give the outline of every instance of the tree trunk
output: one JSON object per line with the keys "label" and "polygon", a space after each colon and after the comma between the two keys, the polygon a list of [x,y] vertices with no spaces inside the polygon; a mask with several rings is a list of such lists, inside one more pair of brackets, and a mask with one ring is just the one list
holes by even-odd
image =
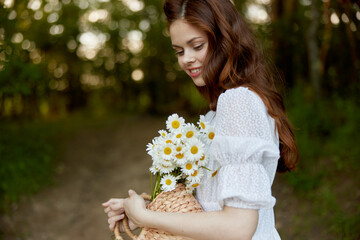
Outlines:
{"label": "tree trunk", "polygon": [[319,59],[319,48],[316,39],[316,34],[318,30],[319,26],[319,15],[320,17],[319,11],[316,5],[316,1],[312,0],[311,7],[311,14],[312,18],[311,25],[308,32],[307,36],[308,46],[308,58],[309,62],[310,78],[313,86],[314,92],[316,98],[320,98],[320,71],[321,63]]}
{"label": "tree trunk", "polygon": [[332,24],[330,20],[330,7],[331,1],[329,0],[323,2],[324,10],[323,17],[325,26],[322,44],[320,53],[321,65],[320,73],[321,77],[323,76],[326,71],[326,63],[328,52],[330,48],[330,46],[332,35]]}

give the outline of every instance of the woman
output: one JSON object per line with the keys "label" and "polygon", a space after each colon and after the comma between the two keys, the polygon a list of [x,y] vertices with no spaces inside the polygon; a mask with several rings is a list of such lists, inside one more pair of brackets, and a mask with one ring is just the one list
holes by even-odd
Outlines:
{"label": "woman", "polygon": [[209,169],[219,169],[217,176],[213,179],[204,176],[204,181],[197,191],[197,199],[206,212],[200,213],[163,213],[147,210],[143,199],[130,189],[128,199],[113,199],[103,204],[109,217],[110,230],[113,230],[115,222],[123,218],[123,210],[135,226],[158,228],[174,234],[196,239],[248,239],[261,240],[280,239],[275,227],[273,208],[276,199],[271,195],[271,187],[276,171],[285,172],[293,169],[298,159],[298,154],[292,129],[286,115],[282,99],[275,89],[273,79],[265,65],[261,53],[257,47],[249,29],[230,0],[167,0],[163,6],[167,18],[172,45],[176,53],[180,67],[191,77],[195,85],[208,102],[211,110],[206,117],[215,128],[216,135],[209,150],[210,160]]}

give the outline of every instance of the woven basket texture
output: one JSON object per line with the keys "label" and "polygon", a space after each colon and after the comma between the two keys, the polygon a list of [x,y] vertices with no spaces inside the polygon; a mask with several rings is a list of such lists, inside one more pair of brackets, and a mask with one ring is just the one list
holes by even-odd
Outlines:
{"label": "woven basket texture", "polygon": [[[203,210],[201,206],[192,194],[187,193],[183,184],[177,184],[176,189],[172,191],[168,192],[161,192],[147,207],[149,210],[161,212],[181,213],[198,212],[202,212]],[[166,232],[160,230],[149,228],[143,228],[140,234],[137,238],[139,240],[155,240],[181,240],[185,239],[184,237],[176,236]]]}

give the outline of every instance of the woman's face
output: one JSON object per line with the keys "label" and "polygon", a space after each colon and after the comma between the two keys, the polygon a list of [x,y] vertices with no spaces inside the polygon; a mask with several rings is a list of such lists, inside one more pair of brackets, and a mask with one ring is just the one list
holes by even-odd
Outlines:
{"label": "woman's face", "polygon": [[180,19],[173,22],[170,26],[169,30],[172,43],[172,46],[176,52],[176,53],[180,67],[192,78],[195,85],[200,87],[201,86],[206,86],[202,76],[203,68],[203,64],[207,53],[208,45],[208,39],[205,33],[194,27],[186,22],[185,20]]}

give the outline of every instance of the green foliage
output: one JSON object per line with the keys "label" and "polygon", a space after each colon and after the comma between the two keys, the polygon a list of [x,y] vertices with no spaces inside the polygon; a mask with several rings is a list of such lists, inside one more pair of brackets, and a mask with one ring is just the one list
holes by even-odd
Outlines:
{"label": "green foliage", "polygon": [[0,71],[0,88],[2,93],[6,95],[20,94],[25,96],[30,95],[37,95],[41,96],[45,91],[48,87],[49,83],[49,76],[46,75],[41,65],[37,65],[29,63],[26,63],[20,60],[18,56],[13,55],[8,58],[3,71]]}
{"label": "green foliage", "polygon": [[7,211],[11,203],[16,203],[24,195],[28,195],[34,193],[49,183],[53,174],[54,169],[55,149],[53,139],[53,131],[41,124],[35,124],[31,123],[18,126],[17,124],[3,123],[0,127],[0,154],[1,158],[0,173],[0,212]]}
{"label": "green foliage", "polygon": [[303,86],[298,86],[291,91],[288,98],[288,113],[296,129],[296,134],[300,155],[300,161],[297,171],[287,175],[288,183],[295,187],[295,188],[300,195],[311,200],[314,204],[313,208],[316,214],[322,218],[327,224],[332,232],[342,239],[356,239],[359,232],[360,210],[357,203],[349,199],[349,193],[356,191],[359,187],[360,178],[357,173],[360,169],[360,164],[358,160],[360,157],[360,151],[358,145],[360,141],[359,128],[360,116],[358,99],[354,99],[350,97],[347,99],[342,99],[334,95],[333,97],[326,100],[317,101],[309,96],[307,88]]}

